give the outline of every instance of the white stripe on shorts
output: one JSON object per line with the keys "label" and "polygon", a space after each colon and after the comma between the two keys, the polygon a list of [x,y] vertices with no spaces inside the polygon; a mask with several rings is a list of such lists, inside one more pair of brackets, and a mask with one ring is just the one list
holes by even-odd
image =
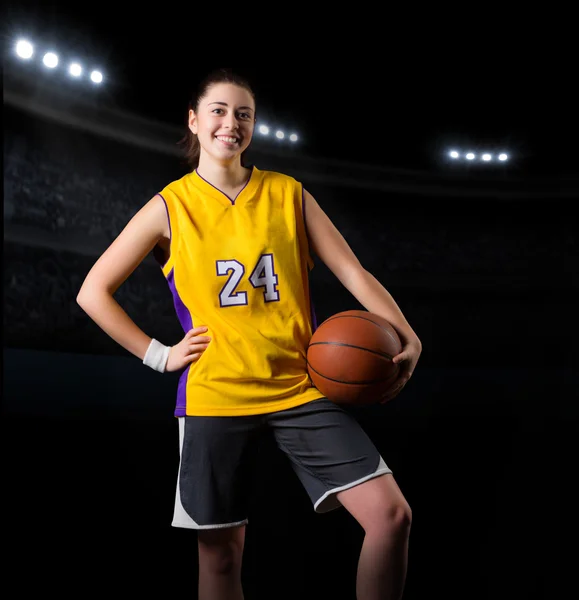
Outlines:
{"label": "white stripe on shorts", "polygon": [[[179,467],[176,490],[176,495],[173,519],[171,525],[174,527],[200,530],[205,529],[216,529],[239,526],[247,524],[248,519],[233,523],[201,525],[195,522],[185,510],[181,502],[180,493],[180,464]],[[184,417],[178,417],[179,429],[179,451],[181,456],[183,447],[184,429],[185,421]]]}
{"label": "white stripe on shorts", "polygon": [[324,513],[329,512],[342,506],[336,496],[340,492],[346,490],[366,481],[384,474],[392,474],[392,470],[387,466],[383,458],[381,456],[380,459],[379,464],[375,472],[348,484],[332,489],[326,492],[318,499],[314,505],[315,512],[320,513]]}

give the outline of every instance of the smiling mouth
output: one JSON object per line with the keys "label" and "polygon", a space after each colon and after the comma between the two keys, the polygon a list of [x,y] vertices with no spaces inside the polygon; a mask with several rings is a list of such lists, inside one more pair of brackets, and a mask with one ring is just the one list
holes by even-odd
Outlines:
{"label": "smiling mouth", "polygon": [[239,143],[239,139],[235,137],[227,136],[216,136],[216,139],[226,144],[231,145],[237,144]]}

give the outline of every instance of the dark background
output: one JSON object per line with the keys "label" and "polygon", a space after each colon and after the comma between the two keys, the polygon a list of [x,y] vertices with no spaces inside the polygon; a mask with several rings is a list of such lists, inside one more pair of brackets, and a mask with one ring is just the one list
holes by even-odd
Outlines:
{"label": "dark background", "polygon": [[[237,68],[253,79],[264,119],[294,126],[303,140],[292,149],[256,140],[252,157],[257,166],[299,175],[363,262],[393,295],[425,346],[416,371],[403,393],[388,405],[353,412],[377,445],[414,511],[405,600],[438,596],[450,599],[555,599],[571,597],[574,586],[577,452],[577,227],[572,215],[579,196],[576,141],[577,123],[568,70],[525,61],[521,54],[503,57],[502,66],[471,62],[469,69],[432,53],[417,64],[370,52],[345,61],[325,48],[272,68],[242,54]],[[193,83],[212,67],[232,64],[214,55],[201,59],[198,44],[168,27],[187,28],[171,11],[110,16],[105,6],[88,16],[73,5],[24,3],[5,12],[4,99],[4,485],[7,564],[17,598],[52,592],[63,598],[96,595],[147,597],[196,596],[196,533],[170,528],[178,463],[177,423],[173,416],[177,375],[152,372],[107,337],[75,303],[76,294],[88,270],[133,215],[153,194],[186,171],[175,149]],[[354,598],[355,572],[363,532],[344,510],[317,516],[287,463],[266,439],[255,467],[244,566],[245,598]],[[117,293],[116,298],[144,331],[170,345],[182,337],[166,282],[149,256]],[[23,66],[11,55],[14,36],[24,34],[100,58],[107,78],[99,90],[76,87],[32,64]],[[319,322],[336,312],[361,307],[318,259],[310,281]],[[440,158],[450,143],[508,147],[514,159],[501,167],[453,167]],[[145,117],[142,145],[99,133],[113,119],[111,109]],[[208,23],[195,14],[197,36],[239,34],[239,21],[222,19]],[[119,133],[136,125],[115,117]],[[174,128],[157,131],[151,119]]]}

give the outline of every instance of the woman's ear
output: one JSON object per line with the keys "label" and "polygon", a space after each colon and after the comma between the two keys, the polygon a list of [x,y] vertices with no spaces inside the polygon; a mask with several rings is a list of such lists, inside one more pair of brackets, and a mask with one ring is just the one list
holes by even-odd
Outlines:
{"label": "woman's ear", "polygon": [[194,134],[197,135],[198,131],[197,124],[197,119],[196,115],[192,109],[190,109],[189,112],[189,117],[188,122],[190,131]]}

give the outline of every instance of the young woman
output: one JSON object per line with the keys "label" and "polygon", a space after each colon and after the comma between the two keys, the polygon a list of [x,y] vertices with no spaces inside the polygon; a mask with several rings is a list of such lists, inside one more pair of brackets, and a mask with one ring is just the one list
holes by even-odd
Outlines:
{"label": "young woman", "polygon": [[[355,418],[318,392],[307,376],[306,351],[313,329],[307,274],[313,265],[311,252],[316,253],[366,309],[387,319],[397,330],[403,342],[402,352],[392,360],[400,365],[400,376],[385,402],[397,395],[415,370],[422,344],[388,291],[362,265],[311,194],[295,178],[279,173],[244,167],[242,156],[251,141],[256,120],[254,95],[247,81],[225,70],[213,73],[201,84],[189,110],[188,155],[193,171],[168,185],[143,206],[89,272],[76,301],[105,332],[149,366],[163,372],[183,371],[178,386],[175,414],[179,421],[180,460],[173,526],[197,529],[199,552],[199,599],[242,599],[241,568],[247,518],[245,494],[249,447],[262,430],[270,429],[320,514],[343,505],[365,530],[357,574],[357,597],[366,600],[400,599],[406,575],[411,511],[389,468]],[[133,322],[112,296],[151,250],[159,257],[185,336],[170,348],[149,337]]]}

